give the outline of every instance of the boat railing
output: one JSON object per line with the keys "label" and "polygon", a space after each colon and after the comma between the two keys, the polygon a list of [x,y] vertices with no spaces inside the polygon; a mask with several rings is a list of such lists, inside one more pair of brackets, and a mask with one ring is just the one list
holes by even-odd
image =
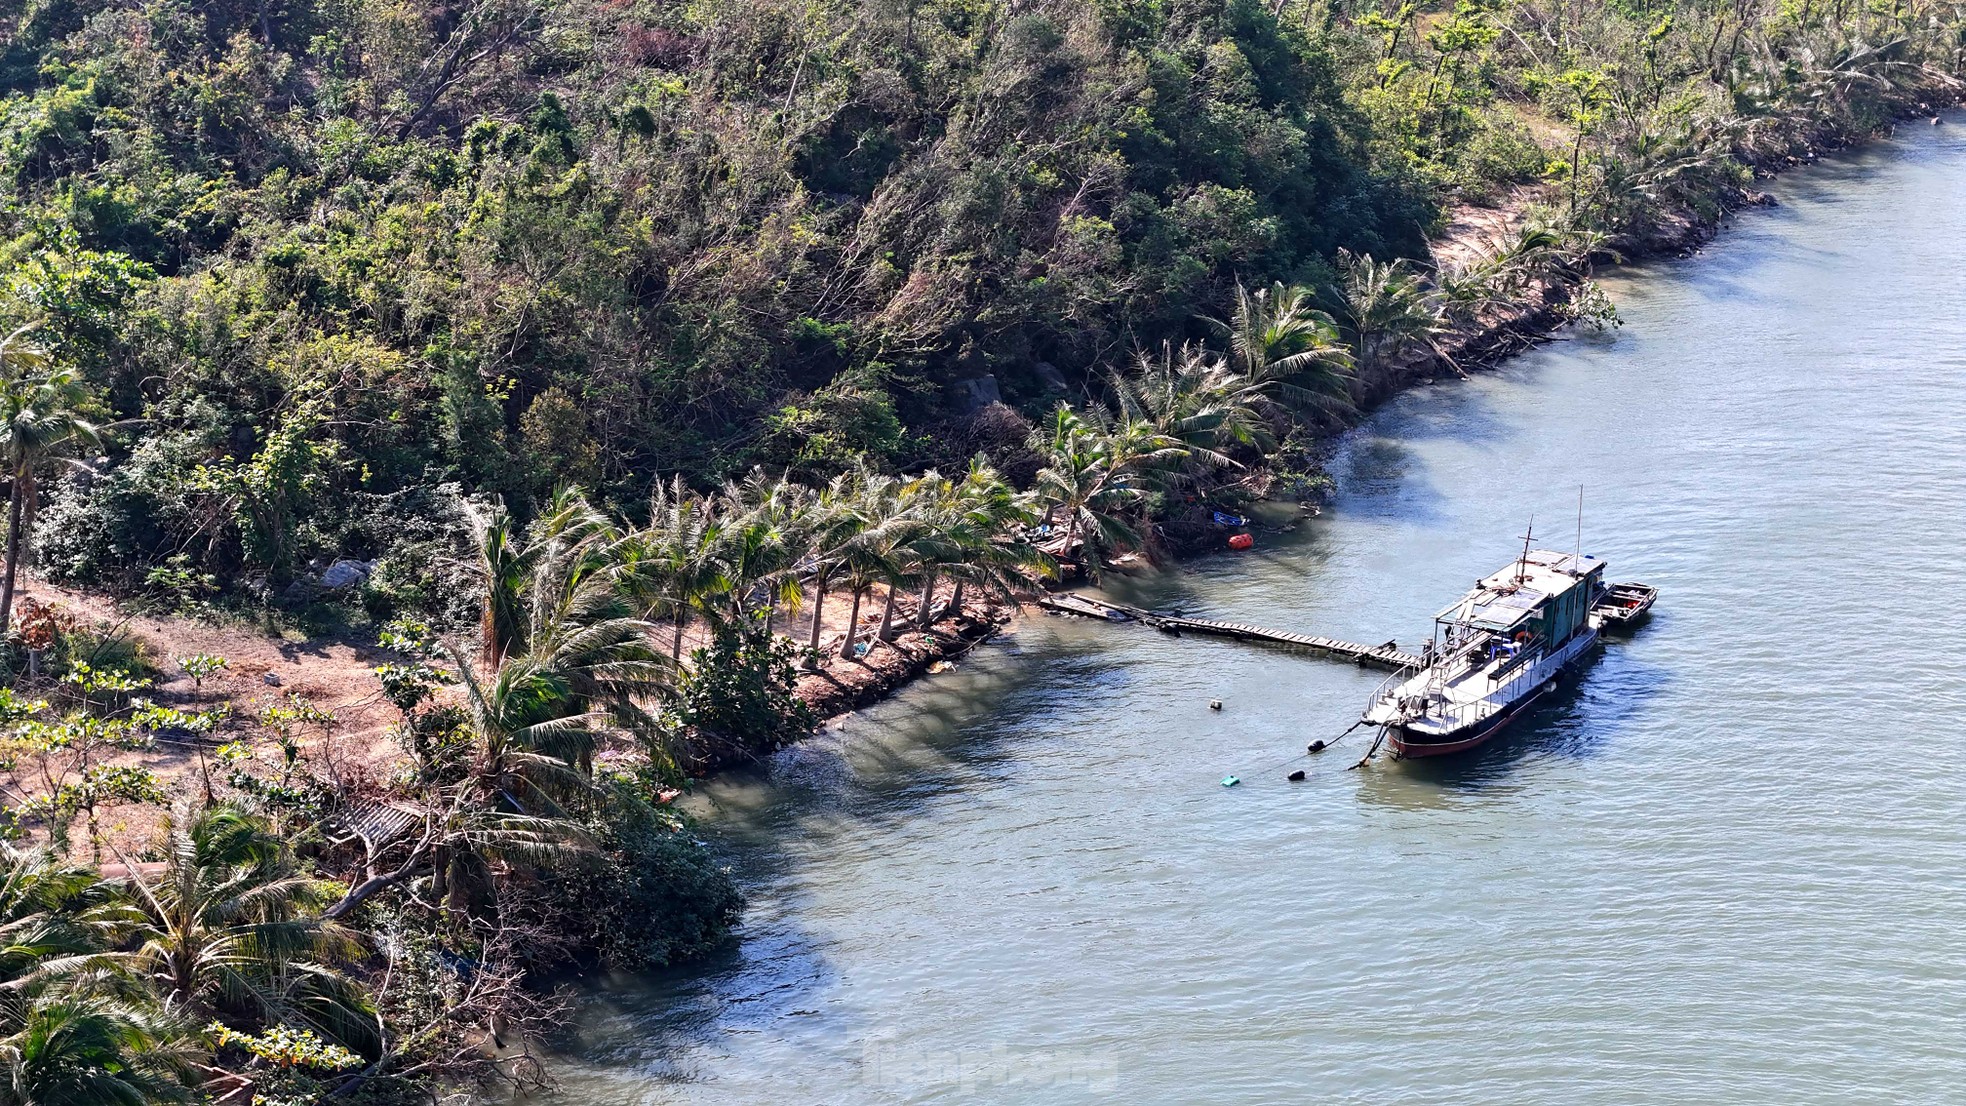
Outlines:
{"label": "boat railing", "polygon": [[1395,670],[1386,677],[1374,691],[1371,702],[1376,703],[1390,700],[1394,695],[1396,690],[1420,671],[1418,666],[1411,664],[1405,664]]}
{"label": "boat railing", "polygon": [[1527,666],[1517,671],[1510,679],[1478,699],[1458,703],[1450,702],[1437,702],[1431,705],[1437,716],[1454,728],[1458,728],[1480,720],[1495,712],[1490,707],[1505,706],[1516,697],[1513,693],[1522,682],[1529,679],[1535,674],[1533,666]]}
{"label": "boat railing", "polygon": [[1429,686],[1431,690],[1450,677],[1443,675],[1462,663],[1471,666],[1476,662],[1476,656],[1484,647],[1486,639],[1476,638],[1465,642],[1453,651],[1442,656],[1433,658],[1431,664],[1404,664],[1384,679],[1374,692],[1372,702],[1388,702],[1394,699],[1399,688],[1421,672],[1431,670],[1437,674]]}

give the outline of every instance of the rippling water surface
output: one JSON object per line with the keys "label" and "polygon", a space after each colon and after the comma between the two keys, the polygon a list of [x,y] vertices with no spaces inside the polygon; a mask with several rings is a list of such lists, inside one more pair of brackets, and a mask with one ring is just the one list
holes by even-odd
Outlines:
{"label": "rippling water surface", "polygon": [[1342,770],[1358,751],[1309,760],[1310,781],[1288,784],[1279,761],[1355,719],[1379,675],[1283,652],[1058,619],[1033,619],[1008,642],[705,795],[701,807],[753,899],[741,945],[705,966],[611,987],[585,1007],[563,1084],[578,1103],[951,1102],[1823,1103],[1960,1101],[1966,1083],[1966,818],[1962,806],[1966,584],[1966,131],[1954,122],[1778,181],[1779,208],[1748,213],[1701,257],[1629,271],[1608,283],[1627,322],[1616,334],[1557,342],[1474,379],[1417,389],[1375,415],[1341,452],[1334,508],[1293,533],[1121,588],[1135,601],[1362,640],[1420,640],[1432,612],[1507,559],[1531,513],[1552,545],[1571,544],[1577,485],[1588,486],[1584,549],[1664,591],[1657,617],[1497,745],[1455,761]]}

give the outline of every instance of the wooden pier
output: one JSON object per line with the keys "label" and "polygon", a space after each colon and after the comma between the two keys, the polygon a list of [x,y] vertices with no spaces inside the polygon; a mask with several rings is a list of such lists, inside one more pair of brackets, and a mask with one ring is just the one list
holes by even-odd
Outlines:
{"label": "wooden pier", "polygon": [[1110,621],[1134,621],[1173,634],[1188,632],[1304,649],[1359,664],[1395,670],[1421,666],[1421,657],[1398,650],[1392,642],[1376,646],[1225,621],[1190,618],[1109,602],[1074,593],[1059,593],[1040,597],[1037,603],[1041,608],[1055,612]]}

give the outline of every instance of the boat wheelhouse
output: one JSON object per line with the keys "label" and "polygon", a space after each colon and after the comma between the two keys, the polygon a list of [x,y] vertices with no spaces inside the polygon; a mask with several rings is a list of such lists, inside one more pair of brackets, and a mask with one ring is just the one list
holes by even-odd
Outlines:
{"label": "boat wheelhouse", "polygon": [[1475,588],[1436,616],[1434,634],[1417,667],[1395,673],[1377,692],[1361,720],[1382,728],[1397,757],[1437,756],[1473,748],[1492,738],[1546,691],[1564,670],[1578,663],[1598,643],[1601,618],[1594,611],[1606,590],[1604,560],[1579,554],[1526,549],[1505,568],[1478,582]]}

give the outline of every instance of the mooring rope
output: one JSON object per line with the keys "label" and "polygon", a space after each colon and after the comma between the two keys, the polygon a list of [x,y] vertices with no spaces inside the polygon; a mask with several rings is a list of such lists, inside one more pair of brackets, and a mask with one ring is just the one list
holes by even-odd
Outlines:
{"label": "mooring rope", "polygon": [[1319,748],[1314,751],[1309,748],[1286,759],[1258,770],[1259,773],[1269,773],[1299,760],[1307,758],[1330,749],[1356,729],[1365,724],[1365,720],[1361,718],[1328,742],[1323,742]]}
{"label": "mooring rope", "polygon": [[1347,770],[1354,770],[1361,767],[1375,755],[1391,727],[1382,726],[1372,745],[1359,761],[1350,766]]}

